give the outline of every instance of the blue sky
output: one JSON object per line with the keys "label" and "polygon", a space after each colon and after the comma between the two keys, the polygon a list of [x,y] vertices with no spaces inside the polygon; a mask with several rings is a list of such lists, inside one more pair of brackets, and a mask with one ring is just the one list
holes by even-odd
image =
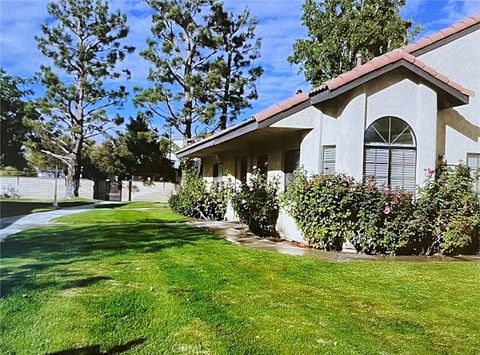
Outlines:
{"label": "blue sky", "polygon": [[[224,0],[225,5],[229,9],[238,12],[247,7],[259,20],[257,35],[262,38],[262,48],[259,62],[265,70],[264,74],[257,84],[259,99],[253,103],[253,109],[245,110],[238,120],[249,118],[252,114],[292,95],[299,89],[309,90],[309,88],[298,68],[289,64],[286,58],[291,54],[293,42],[307,34],[300,21],[303,0]],[[25,77],[33,76],[41,64],[49,64],[48,60],[40,55],[33,37],[40,33],[40,25],[48,20],[46,8],[48,1],[40,0],[0,0],[0,65],[10,74]],[[419,38],[429,34],[471,15],[480,13],[480,0],[407,0],[407,5],[402,11],[402,15],[413,19],[415,23],[421,24],[424,29]],[[122,65],[132,70],[132,78],[126,87],[145,85],[149,64],[140,57],[138,52],[145,47],[145,42],[150,34],[150,13],[148,5],[139,0],[109,0],[111,9],[119,8],[127,14],[130,32],[127,42],[137,48],[136,53],[128,58]],[[136,110],[129,101],[120,112],[126,117],[135,115]],[[158,120],[153,123],[161,128],[162,123]]]}

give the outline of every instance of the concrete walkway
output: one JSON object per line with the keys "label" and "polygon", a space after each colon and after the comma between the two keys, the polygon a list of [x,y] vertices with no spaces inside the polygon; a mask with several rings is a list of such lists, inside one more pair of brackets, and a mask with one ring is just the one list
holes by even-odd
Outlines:
{"label": "concrete walkway", "polygon": [[310,255],[333,261],[346,261],[354,259],[369,259],[374,257],[348,252],[327,252],[307,247],[303,247],[284,240],[280,241],[274,241],[267,239],[261,238],[250,232],[247,227],[237,222],[209,221],[192,221],[189,224],[209,231],[233,243],[257,249],[266,250],[288,255],[299,256],[303,256]]}
{"label": "concrete walkway", "polygon": [[51,219],[63,216],[87,211],[95,207],[95,204],[88,204],[90,205],[85,205],[67,208],[63,208],[48,212],[41,212],[18,216],[13,216],[0,219],[0,242],[9,236],[17,233],[29,228],[37,227],[46,225]]}
{"label": "concrete walkway", "polygon": [[434,256],[399,256],[371,255],[357,254],[355,251],[351,252],[329,252],[311,248],[307,246],[301,246],[284,240],[280,241],[274,241],[267,239],[263,239],[253,234],[244,226],[238,222],[208,221],[191,221],[189,224],[206,230],[233,243],[257,249],[266,250],[294,256],[305,256],[307,255],[330,261],[339,262],[344,262],[356,260],[373,260],[412,261],[416,262],[453,261],[471,261],[480,263],[480,255],[474,255],[450,257],[436,255]]}

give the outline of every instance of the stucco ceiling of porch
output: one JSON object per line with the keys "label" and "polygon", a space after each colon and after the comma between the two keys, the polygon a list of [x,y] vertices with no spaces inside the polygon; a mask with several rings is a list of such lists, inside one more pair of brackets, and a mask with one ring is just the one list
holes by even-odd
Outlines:
{"label": "stucco ceiling of porch", "polygon": [[217,144],[213,143],[213,145],[191,154],[190,157],[205,157],[219,154],[226,155],[230,154],[235,155],[261,154],[269,150],[282,149],[286,146],[290,146],[295,145],[299,147],[304,136],[308,129],[282,128],[277,128],[267,127],[262,129],[258,129],[240,136]]}

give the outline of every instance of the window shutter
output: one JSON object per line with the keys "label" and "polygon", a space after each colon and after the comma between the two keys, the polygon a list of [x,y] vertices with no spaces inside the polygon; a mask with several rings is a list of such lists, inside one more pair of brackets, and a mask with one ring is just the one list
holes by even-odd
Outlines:
{"label": "window shutter", "polygon": [[477,175],[480,171],[480,153],[468,153],[467,156],[467,164],[470,168],[470,172],[473,179],[474,177],[474,183],[473,181],[475,191],[479,194],[480,194],[480,178],[477,177]]}
{"label": "window shutter", "polygon": [[364,159],[365,163],[364,170],[365,176],[370,177],[374,177],[376,182],[376,186],[380,187],[388,185],[388,172],[389,150],[388,148],[376,148],[367,147],[365,150],[365,157]]}
{"label": "window shutter", "polygon": [[334,146],[324,146],[323,149],[323,168],[322,170],[324,174],[333,174],[335,173],[336,151],[336,147]]}
{"label": "window shutter", "polygon": [[393,188],[400,188],[410,192],[415,192],[415,171],[416,151],[413,149],[399,149],[391,148],[390,177],[390,186]]}

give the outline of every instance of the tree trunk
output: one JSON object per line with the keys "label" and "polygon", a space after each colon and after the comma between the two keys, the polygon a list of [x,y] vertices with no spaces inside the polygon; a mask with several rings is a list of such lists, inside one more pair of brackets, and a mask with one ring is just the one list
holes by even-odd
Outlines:
{"label": "tree trunk", "polygon": [[72,161],[70,166],[68,166],[66,182],[66,186],[65,197],[68,198],[72,198],[77,197],[79,196],[80,174],[80,167],[76,162]]}
{"label": "tree trunk", "polygon": [[79,197],[79,190],[81,171],[81,153],[83,142],[83,137],[80,135],[74,135],[73,140],[74,138],[73,147],[73,152],[69,154],[69,162],[67,170],[66,187],[65,197],[70,198]]}
{"label": "tree trunk", "polygon": [[193,94],[193,89],[189,81],[192,73],[192,67],[194,52],[192,48],[192,44],[189,36],[188,36],[186,32],[183,34],[187,49],[187,53],[185,62],[184,75],[185,82],[184,91],[184,99],[183,97],[184,105],[183,113],[184,115],[184,124],[185,128],[183,133],[185,145],[192,136],[192,122]]}
{"label": "tree trunk", "polygon": [[219,125],[220,130],[225,130],[227,127],[228,115],[228,111],[230,91],[230,86],[232,66],[232,55],[229,48],[227,48],[228,53],[227,66],[229,73],[225,81],[224,90],[222,99],[221,104],[221,114],[219,120],[220,120]]}

